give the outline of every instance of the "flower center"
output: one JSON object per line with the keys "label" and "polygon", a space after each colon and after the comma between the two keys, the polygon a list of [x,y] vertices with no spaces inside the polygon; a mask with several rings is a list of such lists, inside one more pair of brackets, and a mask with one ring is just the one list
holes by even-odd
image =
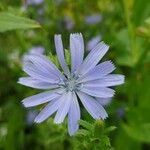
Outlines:
{"label": "flower center", "polygon": [[72,91],[70,92],[78,90],[80,88],[81,84],[79,83],[77,83],[76,79],[77,81],[77,77],[73,76],[72,76],[69,78],[65,81],[64,80],[65,84],[64,87],[65,87],[67,91]]}
{"label": "flower center", "polygon": [[75,86],[77,86],[76,82],[74,78],[71,78],[67,80],[66,83],[66,89],[70,91],[74,91],[77,87]]}

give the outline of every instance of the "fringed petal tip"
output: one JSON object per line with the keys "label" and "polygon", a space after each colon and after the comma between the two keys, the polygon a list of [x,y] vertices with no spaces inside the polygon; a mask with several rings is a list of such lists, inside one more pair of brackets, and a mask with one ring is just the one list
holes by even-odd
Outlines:
{"label": "fringed petal tip", "polygon": [[108,118],[108,114],[106,112],[105,116],[101,117],[103,116],[100,116],[100,119],[104,120]]}
{"label": "fringed petal tip", "polygon": [[22,84],[22,79],[25,77],[20,77],[17,82],[18,84]]}
{"label": "fringed petal tip", "polygon": [[106,43],[103,41],[100,42],[100,43],[108,47],[109,49],[110,46]]}
{"label": "fringed petal tip", "polygon": [[20,84],[21,84],[20,80],[18,80],[17,83]]}
{"label": "fringed petal tip", "polygon": [[126,83],[125,82],[125,75],[119,75],[122,76],[122,84]]}
{"label": "fringed petal tip", "polygon": [[68,132],[70,136],[74,136],[77,132],[79,128],[74,131],[68,131]]}
{"label": "fringed petal tip", "polygon": [[61,37],[61,34],[55,34],[54,37]]}
{"label": "fringed petal tip", "polygon": [[121,85],[125,83],[125,75],[117,75],[120,81],[120,84],[118,85]]}
{"label": "fringed petal tip", "polygon": [[26,108],[30,108],[35,106],[30,105],[30,104],[27,100],[23,100],[21,101],[22,105]]}
{"label": "fringed petal tip", "polygon": [[115,71],[116,67],[114,63],[112,62],[114,61],[108,60],[108,61],[113,67]]}
{"label": "fringed petal tip", "polygon": [[71,33],[70,36],[82,36],[82,33],[78,32],[80,33]]}
{"label": "fringed petal tip", "polygon": [[39,124],[41,123],[41,121],[35,118],[34,121],[34,123]]}
{"label": "fringed petal tip", "polygon": [[25,102],[27,101],[22,100],[21,102],[23,106],[27,108],[28,107],[32,107],[28,105],[29,104]]}

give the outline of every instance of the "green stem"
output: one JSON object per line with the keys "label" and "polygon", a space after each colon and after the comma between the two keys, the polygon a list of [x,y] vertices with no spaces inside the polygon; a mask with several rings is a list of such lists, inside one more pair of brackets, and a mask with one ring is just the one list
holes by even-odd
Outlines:
{"label": "green stem", "polygon": [[125,0],[123,0],[124,11],[127,25],[128,30],[128,34],[130,41],[130,46],[131,54],[130,52],[131,56],[130,54],[131,57],[130,58],[133,64],[135,64],[136,60],[135,61],[136,57],[136,43],[135,45],[136,42],[135,41],[136,39],[134,31],[134,27],[132,22],[130,18],[130,11],[127,5],[127,1]]}

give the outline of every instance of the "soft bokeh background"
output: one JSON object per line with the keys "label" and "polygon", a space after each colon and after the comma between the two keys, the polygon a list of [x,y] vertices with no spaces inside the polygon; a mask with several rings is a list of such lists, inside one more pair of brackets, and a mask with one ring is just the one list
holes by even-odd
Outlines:
{"label": "soft bokeh background", "polygon": [[[54,150],[95,150],[99,149],[134,150],[146,150],[150,149],[150,0],[44,0],[0,0],[0,150]],[[32,121],[41,108],[39,107],[32,109],[25,109],[21,104],[22,99],[29,96],[40,92],[41,91],[18,85],[17,81],[19,77],[25,75],[22,70],[21,65],[25,55],[31,53],[44,53],[57,63],[55,55],[53,37],[57,32],[62,34],[66,49],[69,49],[69,33],[81,32],[84,36],[87,53],[94,44],[101,40],[110,45],[110,50],[103,59],[110,59],[117,65],[116,73],[120,73],[126,76],[125,84],[116,88],[116,94],[111,103],[106,108],[110,117],[104,121],[94,121],[83,108],[82,111],[82,120],[80,130],[75,137],[68,137],[66,122],[61,125],[54,125],[52,118],[39,125],[34,124]],[[36,21],[29,20],[25,18],[29,18]]]}

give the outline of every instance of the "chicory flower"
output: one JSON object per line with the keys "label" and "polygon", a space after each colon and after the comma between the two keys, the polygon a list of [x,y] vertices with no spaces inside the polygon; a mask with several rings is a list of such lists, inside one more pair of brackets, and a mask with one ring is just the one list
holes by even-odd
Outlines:
{"label": "chicory flower", "polygon": [[25,98],[22,102],[25,107],[32,107],[46,103],[46,105],[40,113],[36,116],[34,121],[37,123],[40,123],[47,119],[56,112],[54,119],[55,124],[59,124],[63,122],[66,116],[68,116],[68,130],[70,135],[73,135],[78,130],[79,126],[78,122],[81,116],[80,112],[79,99],[85,108],[94,119],[104,119],[108,117],[107,113],[104,108],[105,102],[108,103],[114,95],[115,91],[112,89],[110,87],[122,84],[124,83],[124,76],[117,74],[109,74],[116,69],[111,61],[107,61],[100,63],[99,62],[109,49],[109,46],[102,42],[98,43],[89,53],[84,60],[84,43],[83,39],[82,34],[71,34],[70,37],[71,68],[70,70],[65,60],[64,50],[61,35],[55,35],[54,39],[55,43],[56,51],[61,68],[62,68],[62,73],[46,56],[38,54],[39,55],[32,54],[27,56],[27,61],[24,62],[23,69],[29,76],[20,78],[18,82],[23,85],[38,89],[48,90],[47,91],[30,97]]}

